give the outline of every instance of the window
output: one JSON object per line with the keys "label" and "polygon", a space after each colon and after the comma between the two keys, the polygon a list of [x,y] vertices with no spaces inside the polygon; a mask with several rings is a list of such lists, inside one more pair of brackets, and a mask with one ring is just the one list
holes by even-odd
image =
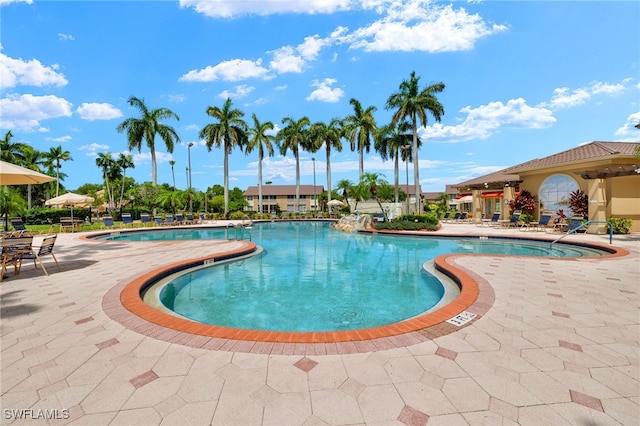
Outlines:
{"label": "window", "polygon": [[580,189],[576,181],[571,176],[559,174],[548,177],[542,184],[539,191],[539,208],[540,212],[546,211],[550,211],[554,213],[559,209],[563,209],[565,215],[569,217],[574,214],[568,205],[568,201],[572,192]]}

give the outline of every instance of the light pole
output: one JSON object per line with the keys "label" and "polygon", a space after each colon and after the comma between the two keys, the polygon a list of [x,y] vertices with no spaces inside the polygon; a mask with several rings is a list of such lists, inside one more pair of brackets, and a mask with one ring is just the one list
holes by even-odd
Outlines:
{"label": "light pole", "polygon": [[407,216],[410,212],[410,207],[409,200],[410,202],[409,189],[409,184],[408,163],[408,153],[410,148],[411,150],[411,145],[406,145],[402,147],[405,154],[406,176],[406,186],[407,194],[406,192],[407,210]]}
{"label": "light pole", "polygon": [[[193,145],[194,145],[191,141],[188,145],[188,189],[191,190],[192,181],[191,180],[191,169],[190,150]],[[191,214],[192,212],[192,198],[190,190],[189,192],[189,210]]]}
{"label": "light pole", "polygon": [[317,206],[316,187],[316,181],[315,162],[315,157],[312,157],[313,167],[313,185],[314,205],[314,211],[317,212]]}

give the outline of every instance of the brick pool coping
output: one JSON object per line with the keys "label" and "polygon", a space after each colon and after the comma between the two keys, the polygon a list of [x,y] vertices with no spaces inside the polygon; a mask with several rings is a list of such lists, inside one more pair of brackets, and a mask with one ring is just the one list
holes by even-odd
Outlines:
{"label": "brick pool coping", "polygon": [[[203,324],[159,311],[143,302],[141,294],[150,284],[167,275],[190,267],[246,255],[256,250],[254,242],[243,242],[243,246],[238,249],[212,255],[169,264],[146,273],[129,282],[120,283],[108,291],[103,298],[103,308],[106,314],[130,330],[161,340],[204,349],[277,354],[338,354],[366,352],[408,346],[448,334],[469,325],[483,316],[495,302],[495,294],[490,284],[477,274],[456,264],[456,260],[467,256],[504,257],[514,258],[519,256],[476,254],[450,254],[438,256],[434,261],[436,269],[453,279],[460,288],[459,296],[442,308],[401,322],[383,326],[347,331],[317,332],[286,332],[242,329]],[[625,256],[630,253],[621,248],[596,244],[584,244],[588,246],[600,248],[611,252],[597,259]],[[468,312],[476,315],[474,319],[460,326],[445,322],[463,312]],[[471,237],[468,235],[447,235],[447,237]],[[544,258],[548,260],[569,260],[565,258]]]}

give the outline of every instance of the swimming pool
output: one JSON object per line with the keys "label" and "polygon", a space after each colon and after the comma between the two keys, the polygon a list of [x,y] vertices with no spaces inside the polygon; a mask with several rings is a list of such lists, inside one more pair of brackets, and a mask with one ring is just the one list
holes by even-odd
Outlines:
{"label": "swimming pool", "polygon": [[[165,306],[179,315],[202,323],[246,329],[284,331],[313,331],[352,330],[395,323],[422,314],[436,305],[444,295],[443,283],[423,269],[423,263],[442,254],[455,253],[475,253],[541,256],[594,256],[602,253],[587,248],[559,244],[551,251],[548,243],[525,240],[436,237],[423,238],[364,234],[348,234],[332,229],[327,222],[258,222],[250,231],[252,240],[265,249],[257,256],[221,265],[202,267],[181,272],[152,290],[151,294]],[[155,230],[109,234],[106,238],[116,240],[148,241],[152,240],[224,238],[226,230],[222,228],[179,228],[168,230]]]}

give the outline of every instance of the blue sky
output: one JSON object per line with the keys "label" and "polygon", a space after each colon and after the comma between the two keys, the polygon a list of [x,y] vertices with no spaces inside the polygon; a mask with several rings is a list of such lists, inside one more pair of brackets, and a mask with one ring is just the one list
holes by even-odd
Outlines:
{"label": "blue sky", "polygon": [[[181,118],[165,122],[175,128],[182,140],[170,155],[161,141],[157,140],[158,182],[172,182],[169,160],[175,160],[177,187],[187,186],[188,143],[194,143],[191,152],[192,184],[200,190],[223,182],[223,153],[214,147],[210,152],[198,137],[200,129],[214,120],[205,113],[207,106],[222,106],[228,96],[250,124],[252,113],[279,126],[283,117],[301,118],[305,114],[313,122],[345,117],[353,112],[348,100],[356,97],[364,107],[375,106],[378,126],[389,123],[392,112],[384,109],[386,100],[414,70],[423,86],[442,81],[447,87],[438,97],[446,112],[439,124],[430,115],[427,127],[419,130],[424,142],[418,158],[423,191],[442,192],[445,187],[535,158],[547,156],[592,141],[639,141],[640,132],[632,126],[640,122],[640,3],[636,1],[570,2],[542,1],[487,1],[453,2],[364,0],[168,1],[74,1],[0,0],[0,132],[13,131],[13,142],[26,142],[43,151],[61,144],[74,158],[62,165],[66,188],[73,189],[86,182],[101,183],[101,174],[94,160],[98,152],[120,153],[127,149],[126,136],[115,129],[126,118],[139,116],[126,102],[130,96],[142,97],[149,108],[167,107]],[[235,150],[230,157],[230,186],[244,189],[257,183],[257,155]],[[263,178],[276,184],[295,184],[295,162],[292,154],[264,159]],[[343,151],[331,154],[333,185],[341,179],[358,180],[358,156],[345,142]],[[314,156],[317,185],[326,185],[325,156],[323,149],[314,154],[301,152],[301,183],[312,185]],[[152,180],[148,149],[133,152],[136,167],[126,173],[140,182]],[[379,173],[393,183],[393,161],[382,162],[374,150],[365,155],[365,172]],[[405,183],[405,164],[400,165],[400,183]]]}

